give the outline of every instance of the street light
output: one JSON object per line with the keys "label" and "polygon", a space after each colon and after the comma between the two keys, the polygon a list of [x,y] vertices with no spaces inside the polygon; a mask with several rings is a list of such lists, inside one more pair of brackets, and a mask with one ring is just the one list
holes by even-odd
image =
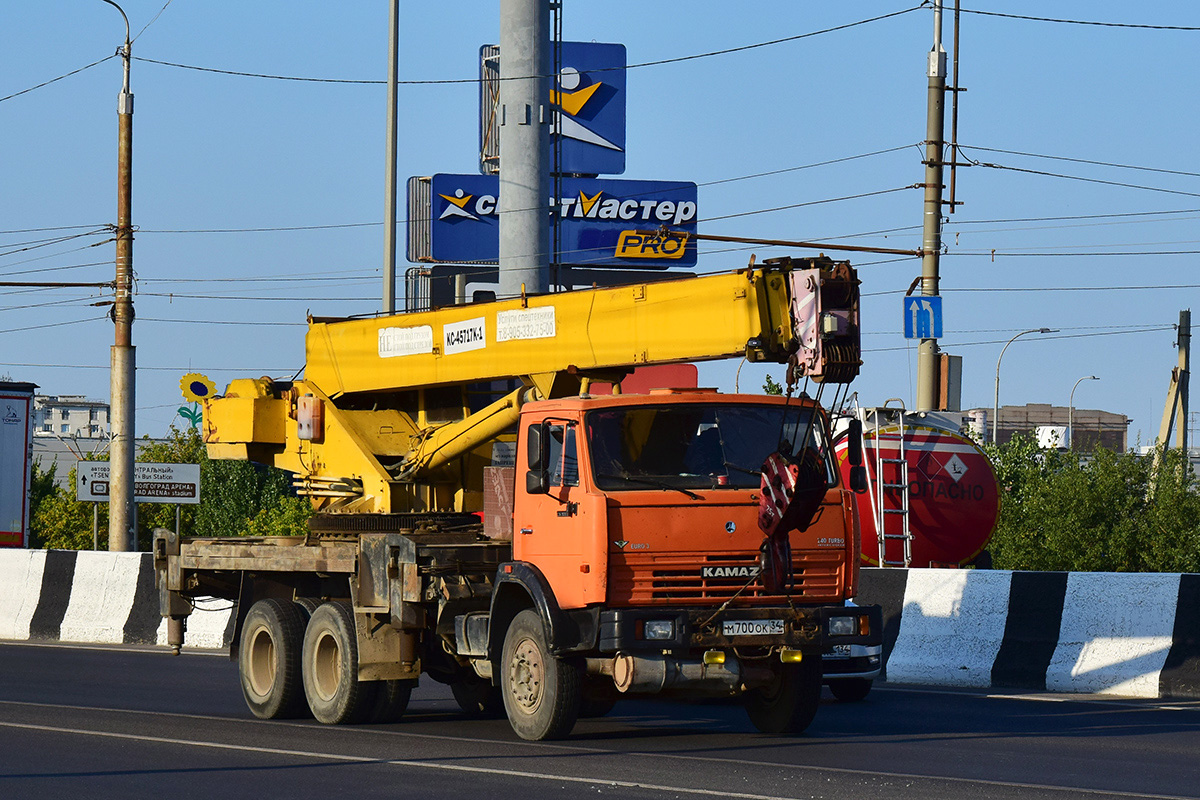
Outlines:
{"label": "street light", "polygon": [[123,88],[119,96],[118,113],[118,183],[114,301],[112,317],[115,325],[115,337],[110,357],[110,408],[112,442],[110,456],[109,549],[113,551],[136,550],[136,506],[134,502],[134,409],[135,349],[132,343],[133,306],[132,291],[133,229],[131,219],[131,195],[133,95],[130,88],[131,39],[128,18],[122,8],[112,0],[102,0],[120,12],[125,22],[126,34],[124,45],[120,51],[124,64]]}
{"label": "street light", "polygon": [[997,361],[995,384],[995,390],[992,431],[992,443],[997,445],[998,433],[999,388],[1000,376],[1000,365],[1004,354],[1008,347],[1018,338],[1025,335],[1035,333],[1044,334],[1058,332],[1058,329],[1052,329],[1044,328],[1026,330],[1019,333],[1012,337],[1004,346]]}
{"label": "street light", "polygon": [[1074,441],[1073,440],[1073,413],[1074,409],[1073,402],[1073,397],[1075,390],[1082,381],[1087,380],[1099,380],[1098,376],[1084,376],[1075,382],[1070,394],[1069,405],[1067,436],[1068,446],[1068,450],[1073,450]]}

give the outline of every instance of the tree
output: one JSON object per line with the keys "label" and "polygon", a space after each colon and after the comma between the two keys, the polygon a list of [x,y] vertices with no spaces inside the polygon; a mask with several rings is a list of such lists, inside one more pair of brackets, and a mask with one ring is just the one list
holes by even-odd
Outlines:
{"label": "tree", "polygon": [[1005,445],[988,448],[1002,489],[1000,519],[989,547],[997,569],[1133,572],[1152,571],[1193,572],[1200,568],[1200,493],[1184,456],[1177,451],[1165,451],[1156,470],[1154,458],[1133,453],[1118,454],[1101,448],[1089,454],[1038,448],[1032,437],[1016,437]]}
{"label": "tree", "polygon": [[764,393],[768,395],[774,395],[781,396],[784,392],[783,386],[770,375],[769,374],[765,376],[765,380],[762,388]]}
{"label": "tree", "polygon": [[[46,472],[40,471],[35,463],[32,483],[33,495],[31,499],[31,548],[78,550],[92,548],[94,544],[93,535],[94,503],[77,501],[74,491],[57,486],[54,481],[56,465]],[[100,504],[98,526],[99,548],[107,547],[107,504]],[[69,473],[68,485],[74,488],[76,480],[76,470],[73,466]]]}

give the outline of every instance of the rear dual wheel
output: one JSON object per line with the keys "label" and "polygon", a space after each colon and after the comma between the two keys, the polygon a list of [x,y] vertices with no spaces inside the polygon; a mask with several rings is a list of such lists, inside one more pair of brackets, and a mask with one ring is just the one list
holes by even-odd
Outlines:
{"label": "rear dual wheel", "polygon": [[302,679],[301,654],[305,631],[306,614],[301,608],[290,602],[272,598],[260,600],[251,607],[244,620],[238,651],[240,682],[245,701],[255,716],[264,719],[279,719],[306,716],[307,710]]}
{"label": "rear dual wheel", "polygon": [[302,654],[302,671],[304,691],[313,715],[318,721],[328,724],[351,724],[365,722],[371,717],[380,683],[358,681],[358,653],[352,606],[344,601],[331,601],[321,604],[311,615],[304,636]]}

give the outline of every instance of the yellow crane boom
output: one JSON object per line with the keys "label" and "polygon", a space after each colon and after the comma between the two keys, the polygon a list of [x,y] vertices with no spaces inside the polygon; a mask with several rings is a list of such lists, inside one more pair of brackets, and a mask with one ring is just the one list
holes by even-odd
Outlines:
{"label": "yellow crane boom", "polygon": [[[205,403],[204,433],[210,456],[256,460],[297,473],[297,484],[319,509],[382,512],[468,509],[479,498],[482,467],[491,461],[490,443],[516,422],[521,402],[577,394],[595,379],[617,382],[635,366],[740,357],[783,363],[796,352],[808,353],[797,362],[820,381],[824,361],[837,360],[839,375],[857,369],[857,280],[848,264],[822,259],[783,260],[723,274],[522,298],[367,319],[311,320],[306,340],[306,375],[301,381],[236,380],[223,396]],[[820,296],[827,291],[853,295],[853,314],[822,310]],[[502,397],[475,411],[468,388],[484,383]],[[853,346],[831,346],[829,340],[852,333]],[[507,380],[514,384],[497,393],[495,382]],[[826,356],[814,358],[825,341]]]}

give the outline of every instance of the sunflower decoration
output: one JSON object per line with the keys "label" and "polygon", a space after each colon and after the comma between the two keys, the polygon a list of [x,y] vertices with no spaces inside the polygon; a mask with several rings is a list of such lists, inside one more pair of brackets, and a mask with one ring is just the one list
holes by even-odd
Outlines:
{"label": "sunflower decoration", "polygon": [[215,395],[215,386],[212,381],[202,374],[196,373],[190,373],[183,376],[180,381],[180,387],[184,398],[192,403],[192,406],[184,406],[177,409],[177,413],[189,422],[192,429],[196,429],[201,421],[203,416],[201,410],[194,405],[200,403]]}

